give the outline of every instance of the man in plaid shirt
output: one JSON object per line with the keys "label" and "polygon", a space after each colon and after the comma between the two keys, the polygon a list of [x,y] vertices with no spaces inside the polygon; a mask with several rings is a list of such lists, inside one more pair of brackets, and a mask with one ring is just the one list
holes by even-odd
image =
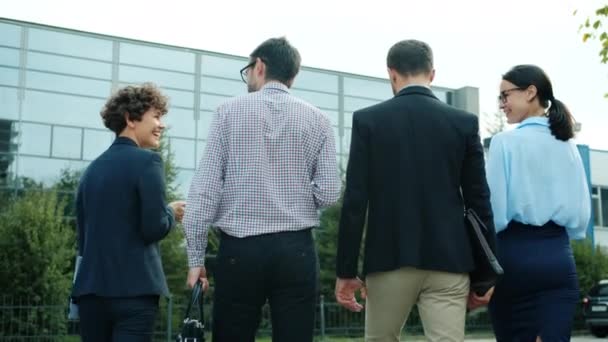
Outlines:
{"label": "man in plaid shirt", "polygon": [[215,272],[213,323],[213,341],[254,341],[264,303],[268,300],[271,309],[273,341],[312,341],[318,284],[318,261],[311,230],[319,224],[318,209],[334,204],[339,198],[341,183],[338,173],[332,125],[320,110],[290,94],[289,90],[299,70],[301,58],[297,50],[283,37],[266,40],[250,54],[250,63],[241,70],[243,81],[247,83],[249,94],[235,98],[219,106],[210,128],[205,152],[191,184],[184,221],[189,264],[188,284],[192,287],[199,279],[207,284],[204,260],[209,225],[220,228],[221,237]]}

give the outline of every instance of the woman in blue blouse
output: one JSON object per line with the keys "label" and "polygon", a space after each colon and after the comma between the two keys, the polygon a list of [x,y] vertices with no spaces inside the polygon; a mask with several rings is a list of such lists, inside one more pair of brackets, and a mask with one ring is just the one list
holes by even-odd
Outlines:
{"label": "woman in blue blouse", "polygon": [[590,194],[582,162],[577,147],[572,141],[574,120],[566,106],[554,97],[551,81],[541,68],[531,65],[520,65],[513,68],[502,77],[499,96],[500,108],[506,115],[508,123],[519,124],[516,129],[500,133],[492,138],[487,166],[487,174],[497,235],[498,258],[505,271],[504,277],[498,283],[489,307],[497,341],[569,341],[572,321],[579,292],[575,265],[569,239],[583,239],[590,217]]}

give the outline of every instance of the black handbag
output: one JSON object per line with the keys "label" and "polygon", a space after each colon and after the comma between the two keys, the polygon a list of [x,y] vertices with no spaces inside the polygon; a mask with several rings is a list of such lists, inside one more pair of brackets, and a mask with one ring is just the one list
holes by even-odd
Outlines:
{"label": "black handbag", "polygon": [[[199,280],[195,285],[192,291],[191,300],[187,308],[183,322],[181,333],[176,336],[176,342],[205,342],[204,333],[204,324],[203,301],[203,291],[201,282]],[[198,305],[199,311],[199,320],[191,318],[191,310],[194,305]]]}
{"label": "black handbag", "polygon": [[502,268],[495,256],[487,241],[490,233],[489,229],[483,223],[473,209],[468,209],[465,214],[465,224],[467,227],[475,264],[475,269],[469,273],[470,279],[470,289],[480,296],[485,295],[487,291],[495,285],[499,277],[504,273]]}

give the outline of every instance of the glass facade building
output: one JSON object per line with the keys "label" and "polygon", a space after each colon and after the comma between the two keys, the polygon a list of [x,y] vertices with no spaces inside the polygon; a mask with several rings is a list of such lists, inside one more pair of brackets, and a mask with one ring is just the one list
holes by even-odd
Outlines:
{"label": "glass facade building", "polygon": [[[608,245],[608,151],[596,150],[591,149],[590,152],[591,174],[592,184],[592,206],[594,213],[594,225],[597,227],[601,227],[600,233],[604,238],[605,245]],[[599,232],[596,228],[596,234]]]}
{"label": "glass facade building", "polygon": [[[114,138],[114,134],[103,126],[99,113],[108,96],[119,87],[148,81],[156,83],[170,98],[170,109],[165,121],[170,129],[166,132],[179,172],[179,191],[185,196],[197,163],[204,149],[209,126],[215,109],[219,104],[233,96],[246,93],[246,86],[240,78],[239,70],[248,62],[248,58],[192,49],[151,43],[5,19],[0,19],[0,186],[7,188],[18,186],[17,180],[27,177],[37,181],[49,184],[57,180],[62,169],[83,169],[110,145]],[[307,67],[303,67],[296,79],[291,93],[320,108],[329,118],[334,128],[338,160],[344,168],[349,150],[353,111],[379,102],[392,96],[389,80]],[[476,113],[478,112],[478,92],[476,88],[467,87],[459,89],[434,87],[434,92],[441,100]]]}

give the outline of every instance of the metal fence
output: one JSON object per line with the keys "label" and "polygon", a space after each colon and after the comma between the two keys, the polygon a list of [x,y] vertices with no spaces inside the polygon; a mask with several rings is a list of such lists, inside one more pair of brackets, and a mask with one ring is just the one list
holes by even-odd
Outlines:
{"label": "metal fence", "polygon": [[[72,342],[79,341],[78,332],[78,321],[67,321],[66,316],[67,303],[44,303],[40,301],[27,301],[10,298],[3,298],[0,302],[0,341],[49,341]],[[317,306],[315,330],[316,340],[321,341],[330,336],[363,336],[364,326],[364,313],[354,313],[346,310],[334,302],[327,302],[321,297]],[[174,297],[161,301],[154,337],[154,341],[174,341],[176,335],[179,331],[188,303],[186,299],[179,299]],[[490,320],[486,311],[482,309],[467,314],[467,333],[491,333]],[[415,308],[410,315],[403,332],[408,335],[420,335],[423,331],[419,316]],[[262,318],[258,335],[262,337],[271,335],[271,323],[269,307],[265,306],[262,312]],[[211,323],[211,312],[212,304],[207,296],[204,307],[206,328],[210,332]],[[585,328],[581,318],[578,313],[574,325],[575,331]]]}

